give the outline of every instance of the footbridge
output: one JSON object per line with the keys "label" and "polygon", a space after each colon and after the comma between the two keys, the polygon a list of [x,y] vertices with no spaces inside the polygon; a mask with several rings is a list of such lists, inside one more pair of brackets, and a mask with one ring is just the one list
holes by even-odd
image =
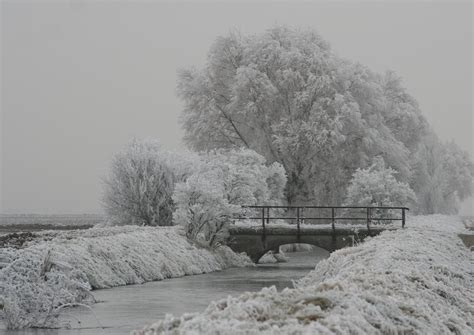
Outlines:
{"label": "footbridge", "polygon": [[404,207],[316,206],[243,206],[243,214],[235,218],[234,223],[229,230],[228,246],[237,252],[246,252],[253,261],[257,263],[262,256],[269,251],[278,252],[279,247],[285,244],[302,243],[314,245],[330,252],[362,241],[368,236],[374,236],[385,230],[404,228],[406,213],[409,209]]}

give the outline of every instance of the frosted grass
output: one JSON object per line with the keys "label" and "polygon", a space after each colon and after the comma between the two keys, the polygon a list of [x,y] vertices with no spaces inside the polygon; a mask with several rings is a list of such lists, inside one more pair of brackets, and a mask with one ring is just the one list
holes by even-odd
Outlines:
{"label": "frosted grass", "polygon": [[63,232],[46,232],[37,234],[37,238],[24,244],[21,249],[9,248],[0,248],[0,303],[3,307],[0,314],[9,329],[32,327],[58,327],[57,319],[64,306],[70,306],[81,303],[92,303],[95,299],[89,294],[90,289],[107,288],[121,285],[136,284],[168,278],[212,272],[233,266],[243,266],[252,264],[248,257],[236,254],[227,247],[220,247],[213,250],[202,248],[188,241],[185,237],[183,231],[176,227],[147,227],[125,226]]}

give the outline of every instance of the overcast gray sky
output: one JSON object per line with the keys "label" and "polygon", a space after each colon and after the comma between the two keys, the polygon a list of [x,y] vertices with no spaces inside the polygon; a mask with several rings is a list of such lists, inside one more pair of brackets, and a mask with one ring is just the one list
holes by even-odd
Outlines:
{"label": "overcast gray sky", "polygon": [[[50,2],[1,1],[1,130],[1,176],[0,213],[69,213],[100,212],[101,179],[106,173],[111,157],[133,137],[159,138],[167,148],[181,148],[182,132],[177,121],[182,105],[175,94],[177,69],[189,66],[200,66],[205,62],[207,50],[217,36],[236,28],[246,33],[258,33],[276,23],[317,29],[340,56],[363,63],[376,71],[394,70],[401,75],[408,90],[418,101],[425,115],[442,139],[453,139],[473,156],[472,49],[473,35],[471,2],[413,3],[372,3],[355,1],[332,3],[264,2],[222,3],[210,2],[188,3],[120,1],[107,3],[98,1]],[[472,212],[472,199],[462,207],[464,213]]]}

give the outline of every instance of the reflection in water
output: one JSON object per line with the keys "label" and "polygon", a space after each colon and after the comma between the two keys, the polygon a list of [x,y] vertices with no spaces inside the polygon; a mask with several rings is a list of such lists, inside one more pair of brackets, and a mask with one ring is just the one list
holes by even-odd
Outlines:
{"label": "reflection in water", "polygon": [[91,312],[83,308],[72,308],[62,317],[70,321],[72,329],[46,330],[29,329],[20,331],[9,331],[5,334],[33,334],[42,335],[49,334],[81,335],[104,334],[127,334],[134,329],[138,329],[163,317],[168,313],[178,315],[189,312],[196,312],[204,310],[212,300],[222,299],[230,295],[237,295],[247,291],[257,291],[264,287],[275,285],[278,290],[288,287],[292,287],[292,280],[299,279],[313,269],[318,261],[327,257],[328,253],[321,249],[309,252],[287,253],[291,260],[287,263],[259,265],[253,268],[234,268],[207,274],[177,278],[137,285],[132,285],[93,291],[95,298],[100,302],[92,306],[93,313],[105,328],[101,328]]}

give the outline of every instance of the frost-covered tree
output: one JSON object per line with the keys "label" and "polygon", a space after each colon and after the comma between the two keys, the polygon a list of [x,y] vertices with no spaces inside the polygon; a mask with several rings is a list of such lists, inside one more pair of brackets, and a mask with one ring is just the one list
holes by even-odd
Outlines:
{"label": "frost-covered tree", "polygon": [[176,207],[173,217],[174,222],[184,227],[188,238],[198,241],[206,245],[213,246],[225,237],[227,226],[235,215],[241,212],[241,205],[269,204],[273,205],[280,204],[283,198],[286,179],[285,171],[279,163],[274,163],[268,166],[264,157],[251,150],[243,149],[236,150],[219,150],[203,153],[200,157],[200,161],[193,173],[186,181],[177,184],[173,196]]}
{"label": "frost-covered tree", "polygon": [[182,119],[185,131],[185,141],[192,148],[200,150],[243,147],[252,149],[264,156],[268,162],[280,162],[288,174],[286,196],[289,204],[305,202],[336,205],[343,201],[346,188],[355,170],[369,165],[373,157],[382,156],[390,167],[396,170],[400,180],[408,181],[411,174],[409,161],[410,151],[417,143],[426,126],[416,102],[406,93],[397,77],[392,74],[379,75],[359,64],[354,64],[338,57],[331,51],[329,44],[312,30],[298,30],[277,26],[260,35],[244,36],[234,33],[218,38],[209,52],[207,65],[201,70],[186,70],[179,73],[178,93],[185,103]]}
{"label": "frost-covered tree", "polygon": [[365,169],[357,169],[353,177],[347,190],[347,194],[345,202],[346,205],[367,206],[405,206],[408,204],[416,202],[416,195],[407,183],[399,181],[395,178],[396,171],[389,167],[386,167],[384,160],[380,157],[376,157],[373,164],[369,167]]}
{"label": "frost-covered tree", "polygon": [[158,141],[142,141],[134,139],[126,149],[116,155],[113,159],[109,176],[104,181],[104,196],[103,201],[106,213],[114,224],[134,224],[156,226],[164,226],[172,224],[173,203],[172,198],[175,183],[183,180],[191,172],[194,155],[190,154],[186,156],[164,151]]}
{"label": "frost-covered tree", "polygon": [[419,144],[430,131],[427,121],[420,112],[418,104],[414,98],[406,92],[406,90],[402,85],[401,78],[394,73],[389,71],[385,75],[381,77],[381,84],[383,91],[384,99],[386,106],[381,110],[384,120],[384,122],[391,131],[394,137],[403,144],[411,153],[415,152]]}
{"label": "frost-covered tree", "polygon": [[473,191],[474,165],[470,159],[468,153],[460,149],[454,142],[442,143],[433,132],[423,139],[423,140],[414,156],[413,168],[414,172],[411,185],[418,197],[417,212],[423,214],[431,214],[435,213],[452,214],[457,213],[459,201],[462,201],[472,195]]}

